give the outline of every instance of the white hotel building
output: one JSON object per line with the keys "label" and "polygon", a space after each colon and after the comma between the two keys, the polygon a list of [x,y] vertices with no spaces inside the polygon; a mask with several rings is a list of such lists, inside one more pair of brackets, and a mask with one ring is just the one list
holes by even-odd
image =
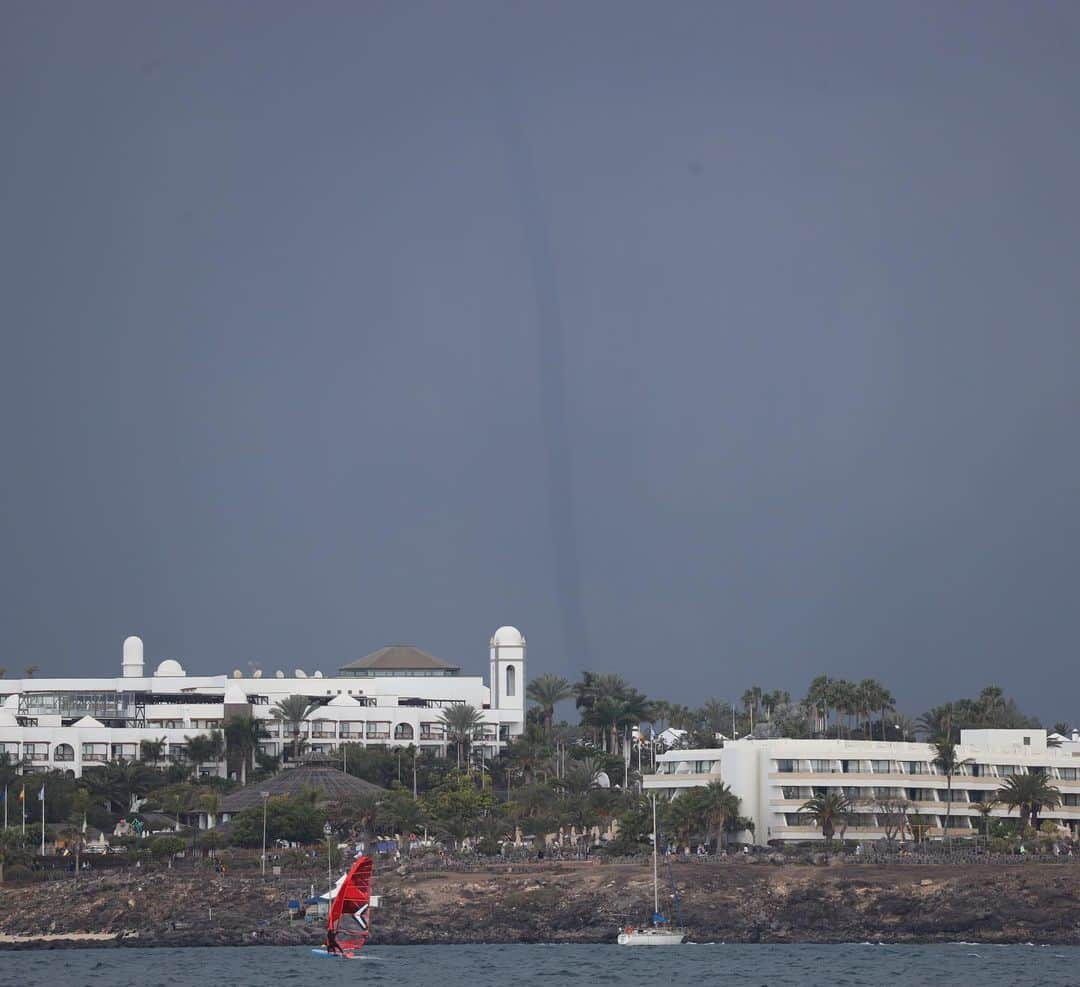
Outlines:
{"label": "white hotel building", "polygon": [[[139,760],[141,741],[164,741],[169,758],[183,758],[188,738],[222,728],[233,716],[251,714],[264,723],[267,735],[260,747],[264,753],[288,758],[292,742],[291,727],[272,718],[276,701],[299,694],[319,704],[307,717],[300,734],[307,751],[330,754],[344,744],[389,748],[416,746],[445,753],[448,741],[439,715],[449,706],[468,704],[483,712],[483,724],[472,747],[490,758],[525,728],[526,640],[516,628],[505,626],[496,631],[489,644],[490,685],[479,676],[461,676],[459,668],[410,646],[390,646],[342,667],[330,675],[303,671],[202,676],[188,675],[177,660],[163,659],[149,675],[144,665],[142,640],[129,636],[124,644],[121,678],[39,679],[0,679],[0,753],[7,753],[26,774],[60,769],[79,777],[85,769],[115,759]],[[201,765],[202,774],[225,774],[225,763]]]}
{"label": "white hotel building", "polygon": [[[644,789],[675,796],[687,789],[721,780],[740,798],[742,814],[754,820],[753,841],[763,846],[772,841],[805,841],[822,839],[820,831],[800,809],[812,797],[840,790],[855,807],[846,832],[847,839],[872,840],[884,838],[881,800],[910,802],[910,813],[925,818],[930,838],[944,834],[948,779],[933,763],[934,751],[928,743],[787,739],[745,740],[726,743],[723,748],[668,751],[657,756],[656,773],[644,776]],[[1080,816],[1080,742],[1065,740],[1060,747],[1050,747],[1044,730],[964,730],[956,754],[964,762],[952,779],[951,835],[975,835],[983,824],[978,804],[991,799],[1009,776],[1042,772],[1061,793],[1062,806],[1043,810],[1039,815],[1076,835]],[[1018,819],[1018,812],[999,805],[992,808],[991,817]]]}

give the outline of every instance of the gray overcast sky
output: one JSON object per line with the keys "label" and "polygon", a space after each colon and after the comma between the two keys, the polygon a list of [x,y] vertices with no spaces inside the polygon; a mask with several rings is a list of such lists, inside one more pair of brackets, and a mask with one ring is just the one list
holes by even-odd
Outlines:
{"label": "gray overcast sky", "polygon": [[0,306],[3,334],[0,368],[0,665],[40,664],[43,674],[118,673],[122,637],[141,633],[150,658],[176,657],[201,673],[242,666],[330,668],[389,643],[409,642],[485,673],[487,638],[499,623],[516,623],[529,637],[530,675],[617,669],[650,694],[692,703],[757,684],[802,693],[813,674],[883,678],[911,714],[995,680],[1046,720],[1077,716],[1080,339],[1078,324],[1080,5],[1068,3],[395,3],[7,3],[0,38]]}

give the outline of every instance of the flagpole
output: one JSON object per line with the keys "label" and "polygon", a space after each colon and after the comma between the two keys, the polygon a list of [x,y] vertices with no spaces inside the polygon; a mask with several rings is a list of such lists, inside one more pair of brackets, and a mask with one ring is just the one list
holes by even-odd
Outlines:
{"label": "flagpole", "polygon": [[5,831],[8,827],[8,785],[5,783],[4,790],[4,825]]}
{"label": "flagpole", "polygon": [[26,818],[25,795],[25,781],[21,791],[20,799],[22,819],[22,835],[25,836]]}
{"label": "flagpole", "polygon": [[41,856],[44,857],[45,853],[45,803],[44,794],[45,788],[43,784],[39,794],[41,801],[41,820],[42,824],[41,845]]}

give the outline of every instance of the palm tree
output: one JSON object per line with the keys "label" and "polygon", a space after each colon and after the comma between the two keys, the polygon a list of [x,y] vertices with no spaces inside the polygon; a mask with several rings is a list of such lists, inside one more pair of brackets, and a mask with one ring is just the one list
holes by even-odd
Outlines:
{"label": "palm tree", "polygon": [[930,743],[935,755],[932,761],[933,765],[947,776],[947,807],[944,832],[947,839],[949,838],[949,831],[951,823],[952,781],[954,775],[958,773],[961,767],[970,762],[968,758],[961,759],[957,752],[957,746],[947,734]]}
{"label": "palm tree", "polygon": [[989,820],[993,810],[999,803],[998,799],[994,797],[988,797],[979,802],[975,807],[982,817],[983,825],[984,839],[988,841]]}
{"label": "palm tree", "polygon": [[791,704],[791,696],[786,690],[773,690],[762,695],[762,703],[766,721],[771,720],[774,711],[778,706]]}
{"label": "palm tree", "polygon": [[299,747],[301,727],[308,715],[320,706],[308,697],[300,695],[291,695],[278,701],[271,711],[271,718],[288,726],[292,735],[293,753],[293,760],[299,759]]}
{"label": "palm tree", "polygon": [[666,700],[655,700],[653,703],[653,713],[655,722],[659,724],[661,733],[666,728],[670,720],[672,704]]}
{"label": "palm tree", "polygon": [[526,693],[528,699],[540,707],[542,713],[545,735],[550,737],[552,729],[555,707],[558,703],[574,697],[574,690],[569,681],[560,675],[546,674],[528,682]]}
{"label": "palm tree", "polygon": [[202,734],[191,737],[185,736],[188,757],[195,767],[195,775],[197,779],[203,763],[220,761],[224,751],[224,737],[221,731],[216,729],[207,734]]}
{"label": "palm tree", "polygon": [[990,685],[982,689],[978,698],[977,703],[982,717],[989,726],[994,726],[1006,709],[1007,701],[1003,690],[1000,686]]}
{"label": "palm tree", "polygon": [[511,741],[504,750],[508,776],[510,772],[519,773],[524,784],[530,784],[534,781],[538,769],[547,762],[548,748],[541,742],[539,729],[531,723],[526,732]]}
{"label": "palm tree", "polygon": [[99,766],[85,774],[83,781],[93,795],[112,806],[119,806],[121,812],[126,813],[134,811],[138,799],[147,794],[161,775],[140,761],[127,761],[115,760]]}
{"label": "palm tree", "polygon": [[[842,714],[848,717],[848,736],[850,737],[852,730],[852,718],[857,717],[861,707],[858,689],[854,684],[845,680],[833,682],[831,702],[836,709],[838,714]],[[840,731],[838,717],[838,736]]]}
{"label": "palm tree", "polygon": [[918,728],[920,732],[929,737],[940,737],[950,741],[954,739],[953,727],[955,712],[954,704],[950,702],[930,709],[918,718]]}
{"label": "palm tree", "polygon": [[7,667],[0,667],[0,679],[3,679],[6,675],[7,671]]}
{"label": "palm tree", "polygon": [[33,678],[36,673],[40,670],[38,665],[32,664],[25,667],[23,673],[25,678]]}
{"label": "palm tree", "polygon": [[882,741],[886,739],[885,726],[886,711],[893,708],[894,699],[890,691],[875,679],[864,679],[857,687],[859,698],[860,712],[865,718],[868,739],[873,739],[872,716],[874,712],[879,713],[879,721]]}
{"label": "palm tree", "polygon": [[831,843],[837,823],[845,824],[852,810],[852,805],[843,793],[830,791],[809,800],[801,806],[799,811],[810,815],[815,825],[819,827],[827,843]]}
{"label": "palm tree", "polygon": [[883,742],[886,738],[886,734],[885,729],[886,725],[885,720],[887,712],[895,710],[895,699],[890,690],[875,681],[875,699],[874,708],[880,712],[880,723]]}
{"label": "palm tree", "polygon": [[572,795],[581,795],[595,788],[600,786],[603,772],[603,765],[600,759],[591,757],[586,757],[571,764],[562,785],[566,792]]}
{"label": "palm tree", "polygon": [[180,817],[184,812],[188,811],[192,804],[193,792],[191,786],[187,784],[173,785],[154,793],[153,798],[163,811],[174,816],[174,830],[178,832],[181,828]]}
{"label": "palm tree", "polygon": [[747,713],[749,724],[749,732],[753,731],[755,714],[759,708],[763,692],[761,687],[755,685],[745,691],[740,700],[744,707]]}
{"label": "palm tree", "polygon": [[476,731],[483,724],[483,714],[473,706],[468,704],[449,706],[443,710],[440,716],[440,722],[445,726],[448,738],[455,743],[457,758],[457,766],[460,770],[463,754],[468,765],[468,755],[469,747]]}
{"label": "palm tree", "polygon": [[828,731],[829,713],[832,706],[833,688],[833,682],[826,675],[821,675],[813,679],[808,689],[806,703],[814,710],[816,722],[815,726],[820,728],[822,735]]}
{"label": "palm tree", "polygon": [[1019,808],[1021,831],[1025,831],[1028,825],[1035,829],[1039,826],[1039,815],[1044,807],[1053,807],[1061,804],[1061,794],[1057,787],[1049,783],[1044,773],[1010,776],[1000,787],[997,793],[997,799],[1010,809]]}
{"label": "palm tree", "polygon": [[213,788],[203,791],[199,797],[198,801],[200,808],[208,815],[207,828],[211,829],[215,827],[217,822],[217,818],[220,813],[221,807],[221,799],[220,794]]}
{"label": "palm tree", "polygon": [[[677,844],[683,846],[689,846],[693,835],[702,821],[690,793],[685,793],[674,798],[664,806],[662,813],[663,825],[674,834]],[[661,840],[661,833],[656,833],[656,839]]]}
{"label": "palm tree", "polygon": [[252,715],[241,715],[233,718],[226,726],[224,733],[227,751],[234,752],[240,763],[240,783],[245,786],[247,771],[258,748],[259,741],[265,734],[262,723]]}
{"label": "palm tree", "polygon": [[140,743],[140,757],[142,761],[156,765],[161,761],[164,756],[167,745],[167,738],[164,736],[156,740],[142,740]]}
{"label": "palm tree", "polygon": [[702,706],[699,712],[703,724],[709,733],[711,738],[709,746],[716,746],[716,734],[722,734],[725,729],[729,729],[732,718],[732,710],[729,703],[710,697]]}
{"label": "palm tree", "polygon": [[718,780],[711,782],[702,789],[695,793],[695,800],[703,816],[710,834],[716,834],[718,845],[723,845],[727,829],[739,818],[740,800],[727,785]]}

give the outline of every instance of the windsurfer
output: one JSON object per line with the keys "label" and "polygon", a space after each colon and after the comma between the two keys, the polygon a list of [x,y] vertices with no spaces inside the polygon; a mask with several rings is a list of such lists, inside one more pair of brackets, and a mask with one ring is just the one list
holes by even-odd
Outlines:
{"label": "windsurfer", "polygon": [[344,951],[337,941],[335,932],[332,928],[328,928],[326,935],[326,950],[328,954],[336,954],[345,955]]}

